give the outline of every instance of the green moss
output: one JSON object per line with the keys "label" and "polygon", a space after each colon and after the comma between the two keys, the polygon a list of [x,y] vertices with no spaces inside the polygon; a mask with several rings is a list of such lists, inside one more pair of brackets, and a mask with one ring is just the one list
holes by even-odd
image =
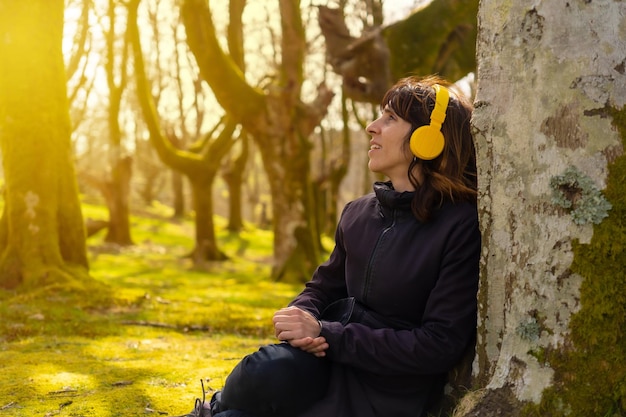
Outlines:
{"label": "green moss", "polygon": [[[169,213],[146,212],[132,217],[134,235],[143,237],[136,246],[123,248],[103,244],[100,235],[88,239],[92,279],[102,286],[81,285],[80,281],[72,281],[72,289],[61,286],[20,292],[0,290],[0,417],[53,416],[88,416],[93,417],[179,415],[191,411],[196,397],[201,397],[200,379],[204,380],[208,393],[221,388],[227,375],[240,358],[266,343],[274,341],[271,323],[272,312],[283,307],[302,286],[271,282],[267,262],[271,255],[271,241],[266,232],[249,227],[239,238],[227,233],[223,219],[216,218],[218,240],[232,259],[210,265],[203,271],[191,270],[191,261],[184,256],[193,244],[193,224],[190,220],[170,221]],[[85,211],[97,218],[103,213],[102,207],[84,205]],[[242,250],[241,238],[247,242]]]}
{"label": "green moss", "polygon": [[412,74],[424,75],[436,73],[452,81],[460,79],[476,69],[475,44],[476,45],[478,0],[439,0],[427,4],[419,13],[415,13],[405,19],[386,27],[383,31],[383,35],[390,50],[390,67],[393,80]]}
{"label": "green moss", "polygon": [[[589,244],[573,243],[574,260],[570,269],[585,278],[582,284],[580,297],[581,309],[573,316],[570,324],[571,335],[566,345],[549,353],[547,358],[555,372],[553,386],[546,390],[540,405],[529,405],[525,410],[526,415],[546,417],[567,415],[573,417],[605,416],[609,417],[626,416],[626,252],[626,166],[626,156],[621,155],[610,164],[607,187],[603,192],[613,206],[608,217],[594,227],[593,238]],[[620,131],[623,145],[626,149],[626,110],[611,110],[614,123]]]}
{"label": "green moss", "polygon": [[549,365],[548,358],[549,352],[551,352],[547,349],[542,347],[537,347],[532,349],[527,353],[530,355],[534,357],[540,364],[545,365]]}

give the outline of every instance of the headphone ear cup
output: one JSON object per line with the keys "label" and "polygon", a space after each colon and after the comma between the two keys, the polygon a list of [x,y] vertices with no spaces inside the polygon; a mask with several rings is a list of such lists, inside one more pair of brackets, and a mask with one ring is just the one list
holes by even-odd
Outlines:
{"label": "headphone ear cup", "polygon": [[410,140],[410,148],[413,154],[419,158],[425,160],[433,160],[443,152],[445,142],[444,137],[441,131],[431,125],[426,125],[418,128],[412,133]]}

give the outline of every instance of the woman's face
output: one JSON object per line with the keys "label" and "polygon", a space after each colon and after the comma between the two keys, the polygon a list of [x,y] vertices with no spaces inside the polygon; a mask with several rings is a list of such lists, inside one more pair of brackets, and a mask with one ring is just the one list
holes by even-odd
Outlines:
{"label": "woman's face", "polygon": [[407,175],[413,156],[407,143],[406,139],[411,130],[411,124],[397,115],[389,106],[386,106],[379,118],[369,124],[366,129],[367,133],[371,136],[368,167],[373,172],[384,174],[391,180],[395,189],[399,191],[406,191],[413,190]]}

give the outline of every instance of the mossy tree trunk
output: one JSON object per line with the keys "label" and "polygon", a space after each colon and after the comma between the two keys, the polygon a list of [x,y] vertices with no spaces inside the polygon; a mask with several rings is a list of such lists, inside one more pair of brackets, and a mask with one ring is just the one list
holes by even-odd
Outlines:
{"label": "mossy tree trunk", "polygon": [[88,267],[84,228],[71,152],[69,111],[66,93],[66,77],[62,52],[64,5],[63,0],[34,0],[27,2],[12,1],[0,3],[0,140],[5,178],[4,209],[0,230],[0,287],[11,288],[19,286],[34,287],[66,283],[79,277],[86,277]]}
{"label": "mossy tree trunk", "polygon": [[187,41],[196,58],[203,79],[209,84],[221,106],[251,135],[260,150],[271,188],[274,241],[274,263],[272,271],[273,278],[301,282],[309,279],[312,271],[319,261],[320,248],[315,238],[314,215],[309,168],[309,155],[311,147],[309,136],[322,119],[332,98],[332,93],[323,85],[319,86],[316,99],[309,103],[301,101],[304,55],[306,51],[305,33],[302,21],[299,0],[278,1],[281,19],[280,65],[277,69],[276,81],[264,91],[254,88],[247,83],[237,64],[237,56],[229,55],[221,48],[212,19],[211,11],[206,0],[184,0],[182,13],[187,35]]}
{"label": "mossy tree trunk", "polygon": [[462,416],[626,416],[626,219],[626,109],[626,28],[624,21],[626,2],[568,1],[503,2],[496,0],[481,0],[479,13],[478,60],[478,85],[474,120],[478,154],[481,216],[484,244],[477,357],[474,365],[477,387],[487,388],[472,395],[478,404],[469,408],[469,396],[463,402],[467,407]]}

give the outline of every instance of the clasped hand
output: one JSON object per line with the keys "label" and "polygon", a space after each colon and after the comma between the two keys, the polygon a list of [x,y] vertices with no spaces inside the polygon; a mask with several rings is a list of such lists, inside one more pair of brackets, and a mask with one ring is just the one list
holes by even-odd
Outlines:
{"label": "clasped hand", "polygon": [[321,330],[320,324],[316,318],[308,312],[294,306],[279,309],[273,316],[273,321],[275,332],[275,336],[280,340],[287,341],[291,346],[299,348],[318,357],[322,357],[326,355],[326,350],[329,346],[325,338],[319,335]]}

